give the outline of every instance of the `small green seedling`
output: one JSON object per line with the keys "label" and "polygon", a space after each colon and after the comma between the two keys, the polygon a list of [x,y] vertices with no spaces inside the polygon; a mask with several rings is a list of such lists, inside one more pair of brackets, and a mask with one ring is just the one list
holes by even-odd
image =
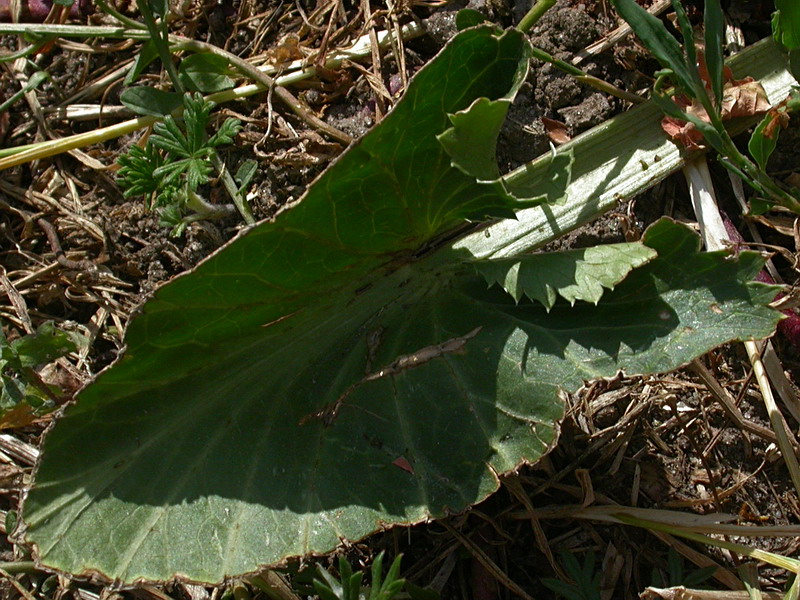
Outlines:
{"label": "small green seedling", "polygon": [[[173,58],[173,50],[170,45],[169,34],[166,17],[169,11],[169,3],[164,0],[137,0],[137,5],[150,38],[142,47],[125,79],[125,85],[131,86],[138,78],[147,66],[158,57],[162,63],[172,84],[173,92],[144,86],[130,87],[122,93],[120,98],[123,104],[138,114],[158,116],[166,116],[181,106],[183,93],[188,92],[214,93],[234,87],[233,73],[229,68],[228,59],[223,56],[205,52],[190,55],[182,60],[177,68]],[[121,17],[116,11],[104,2],[100,2],[101,9],[115,17]],[[135,26],[142,26],[135,22],[127,24]]]}
{"label": "small green seedling", "polygon": [[651,584],[660,587],[673,587],[682,586],[689,588],[700,589],[713,576],[717,569],[715,566],[710,566],[688,571],[685,570],[682,558],[673,547],[670,547],[667,555],[667,570],[665,574],[662,570],[654,568],[652,572]]}
{"label": "small green seedling", "polygon": [[587,552],[582,566],[573,553],[563,550],[560,554],[564,570],[572,581],[567,582],[554,578],[548,578],[542,579],[542,583],[561,598],[569,600],[600,600],[600,584],[601,572],[595,568],[596,558],[594,551]]}
{"label": "small green seedling", "polygon": [[[569,600],[599,600],[601,596],[601,578],[602,570],[596,561],[595,553],[591,551],[587,553],[582,565],[572,552],[562,551],[560,555],[564,570],[572,582],[567,582],[554,578],[543,579],[542,583],[561,598]],[[657,569],[652,570],[651,584],[660,587],[668,587],[683,586],[689,588],[697,588],[713,576],[716,570],[714,566],[702,568],[687,572],[684,569],[681,557],[674,549],[670,547],[667,558],[667,573]]]}
{"label": "small green seedling", "polygon": [[182,120],[168,115],[163,122],[156,125],[144,148],[135,145],[117,160],[121,166],[118,181],[123,188],[125,197],[144,196],[148,209],[157,208],[163,224],[173,226],[173,235],[181,235],[187,223],[194,220],[216,218],[231,213],[227,208],[210,204],[199,195],[198,188],[207,183],[213,172],[217,147],[232,143],[234,137],[241,127],[240,120],[227,118],[215,133],[208,137],[207,131],[214,103],[204,100],[200,94],[187,94],[183,96],[184,109]]}
{"label": "small green seedling", "polygon": [[35,332],[9,342],[0,328],[0,416],[16,408],[27,405],[33,414],[43,414],[56,407],[58,403],[60,391],[44,383],[33,368],[48,363],[71,352],[76,351],[80,341],[80,336],[57,329],[52,321],[46,321]]}
{"label": "small green seedling", "polygon": [[321,600],[392,600],[402,591],[406,581],[399,577],[400,563],[403,555],[396,556],[384,580],[382,572],[384,552],[381,552],[374,560],[371,568],[372,582],[371,586],[362,588],[363,571],[354,572],[348,561],[343,557],[339,556],[339,580],[319,564],[318,569],[318,576],[313,580],[313,585]]}

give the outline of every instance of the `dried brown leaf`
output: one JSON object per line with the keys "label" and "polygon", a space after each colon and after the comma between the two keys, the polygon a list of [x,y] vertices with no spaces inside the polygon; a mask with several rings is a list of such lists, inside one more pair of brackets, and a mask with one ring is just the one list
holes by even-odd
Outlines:
{"label": "dried brown leaf", "polygon": [[571,140],[571,136],[565,123],[552,119],[546,117],[542,117],[541,120],[544,126],[546,132],[549,138],[554,144],[559,145],[563,144]]}

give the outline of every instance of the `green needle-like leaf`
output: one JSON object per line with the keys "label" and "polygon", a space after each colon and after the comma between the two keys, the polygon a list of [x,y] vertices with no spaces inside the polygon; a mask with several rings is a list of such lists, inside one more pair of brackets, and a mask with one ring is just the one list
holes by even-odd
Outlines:
{"label": "green needle-like leaf", "polygon": [[705,60],[712,90],[718,106],[722,101],[724,57],[723,48],[725,25],[723,12],[719,0],[706,0],[704,16],[705,40]]}
{"label": "green needle-like leaf", "polygon": [[[685,55],[684,63],[693,86],[685,89],[686,91],[692,97],[699,99],[705,94],[705,87],[699,73],[697,55],[697,50],[695,46],[695,42],[694,29],[681,0],[672,0],[672,6],[675,13],[675,21],[683,39],[683,51]],[[646,41],[645,45],[650,49]]]}

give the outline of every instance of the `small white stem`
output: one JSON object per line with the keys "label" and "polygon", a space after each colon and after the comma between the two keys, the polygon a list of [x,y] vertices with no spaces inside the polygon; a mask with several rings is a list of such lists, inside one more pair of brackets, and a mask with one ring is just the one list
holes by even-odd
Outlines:
{"label": "small white stem", "polygon": [[686,162],[683,172],[687,182],[695,214],[700,228],[700,232],[707,250],[711,251],[725,249],[728,236],[716,201],[712,182],[705,156],[701,155]]}

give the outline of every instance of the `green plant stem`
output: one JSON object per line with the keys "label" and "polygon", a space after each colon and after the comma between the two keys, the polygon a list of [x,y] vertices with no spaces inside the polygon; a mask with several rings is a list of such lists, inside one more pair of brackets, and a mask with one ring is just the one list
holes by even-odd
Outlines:
{"label": "green plant stem", "polygon": [[[796,213],[800,213],[800,201],[784,191],[765,173],[736,147],[724,124],[718,101],[710,96],[698,69],[694,44],[691,32],[691,26],[680,2],[673,0],[673,5],[676,11],[684,39],[684,45],[687,55],[687,64],[692,80],[692,90],[687,90],[703,107],[708,116],[711,125],[721,138],[721,147],[715,147],[711,140],[706,140],[722,157],[721,163],[744,179],[753,189],[765,195],[767,200],[774,202]],[[659,82],[654,87],[654,93],[658,93]]]}
{"label": "green plant stem", "polygon": [[12,575],[17,574],[29,574],[38,572],[39,570],[33,561],[19,561],[17,562],[0,562],[0,570]]}
{"label": "green plant stem", "polygon": [[96,0],[95,3],[101,11],[113,17],[126,26],[134,28],[147,30],[147,26],[122,14],[104,0]]}
{"label": "green plant stem", "polygon": [[624,100],[637,104],[644,102],[646,99],[621,89],[608,82],[587,74],[577,67],[562,60],[557,59],[542,49],[532,46],[532,56],[540,60],[551,64],[569,75],[590,86]]}
{"label": "green plant stem", "polygon": [[723,148],[715,148],[721,155],[721,164],[744,179],[754,189],[765,196],[768,201],[774,202],[800,215],[800,200],[780,188],[770,176],[763,171],[737,148],[720,119],[718,128],[712,118],[712,123],[719,133],[723,142]]}
{"label": "green plant stem", "polygon": [[209,53],[224,57],[232,65],[244,75],[268,89],[272,89],[277,97],[288,107],[305,121],[317,129],[323,132],[332,138],[346,145],[352,142],[353,138],[347,134],[333,127],[320,119],[307,107],[285,88],[277,84],[273,78],[245,60],[212,44],[180,37],[173,37],[176,49],[188,50],[199,53]]}
{"label": "green plant stem", "polygon": [[761,170],[745,156],[736,150],[742,163],[739,166],[748,176],[753,181],[766,191],[769,200],[773,201],[794,212],[800,214],[800,200],[799,200],[779,187],[772,178]]}
{"label": "green plant stem", "polygon": [[233,587],[233,596],[234,600],[252,600],[252,596],[246,586],[241,583],[236,583]]}
{"label": "green plant stem", "polygon": [[[186,206],[195,212],[197,217],[201,219],[212,219],[223,218],[229,215],[236,209],[231,205],[218,205],[212,204],[205,200],[202,196],[191,190],[187,190],[186,195]],[[187,221],[197,220],[189,218]]]}
{"label": "green plant stem", "polygon": [[31,55],[47,44],[51,42],[55,39],[54,37],[45,35],[38,41],[10,54],[3,55],[0,59],[0,64],[8,62]]}
{"label": "green plant stem", "polygon": [[70,38],[81,37],[93,38],[97,37],[108,38],[128,38],[138,40],[145,40],[150,38],[150,34],[140,27],[133,28],[119,27],[51,24],[9,23],[0,23],[0,35],[29,35],[38,36],[44,34],[50,34],[59,37],[66,37]]}
{"label": "green plant stem", "polygon": [[179,79],[177,71],[173,62],[169,46],[169,36],[166,30],[166,24],[164,19],[161,20],[161,29],[156,22],[155,17],[147,0],[137,0],[137,4],[145,24],[155,45],[161,61],[169,76],[176,91],[182,95],[185,91]]}
{"label": "green plant stem", "polygon": [[[714,140],[705,135],[705,140],[720,156],[720,163],[743,180],[747,182],[749,186],[768,200],[784,207],[800,215],[800,200],[780,188],[771,177],[739,150],[733,141],[722,119],[721,114],[704,87],[694,95],[694,99],[700,102],[707,114],[711,126],[719,139]],[[661,84],[666,81],[666,75],[662,73],[653,88],[653,95],[660,95],[662,99],[672,103],[685,121],[690,122],[691,115],[677,105],[673,99],[666,99],[673,94],[675,90],[661,90]]]}
{"label": "green plant stem", "polygon": [[0,105],[0,113],[4,112],[21,98],[26,93],[36,88],[45,80],[50,78],[49,74],[44,71],[38,71],[33,74],[22,88]]}
{"label": "green plant stem", "polygon": [[516,28],[520,31],[527,32],[538,22],[545,12],[555,5],[557,0],[538,0],[530,10],[523,16]]}
{"label": "green plant stem", "polygon": [[246,224],[250,225],[255,224],[255,219],[253,215],[244,193],[240,191],[229,171],[222,161],[219,157],[218,153],[214,151],[210,154],[210,159],[213,165],[221,177],[223,185],[230,196]]}
{"label": "green plant stem", "polygon": [[[641,103],[646,100],[638,95],[632,94],[596,77],[587,74],[577,67],[562,60],[557,59],[540,48],[533,46],[532,53],[535,58],[549,63],[582,82],[603,92],[633,103]],[[556,4],[556,0],[538,0],[517,25],[516,30],[527,33],[551,7]]]}
{"label": "green plant stem", "polygon": [[591,75],[582,75],[575,78],[580,82],[586,84],[600,91],[616,97],[634,104],[640,104],[646,102],[646,98],[619,88],[608,82]]}
{"label": "green plant stem", "polygon": [[800,597],[800,577],[795,577],[789,589],[783,597],[783,600],[798,600]]}
{"label": "green plant stem", "polygon": [[0,159],[0,169],[6,168],[34,160],[49,157],[83,147],[117,138],[152,125],[159,121],[159,117],[149,116],[144,116],[103,128],[59,139],[0,150],[0,157],[6,157],[6,160]]}

